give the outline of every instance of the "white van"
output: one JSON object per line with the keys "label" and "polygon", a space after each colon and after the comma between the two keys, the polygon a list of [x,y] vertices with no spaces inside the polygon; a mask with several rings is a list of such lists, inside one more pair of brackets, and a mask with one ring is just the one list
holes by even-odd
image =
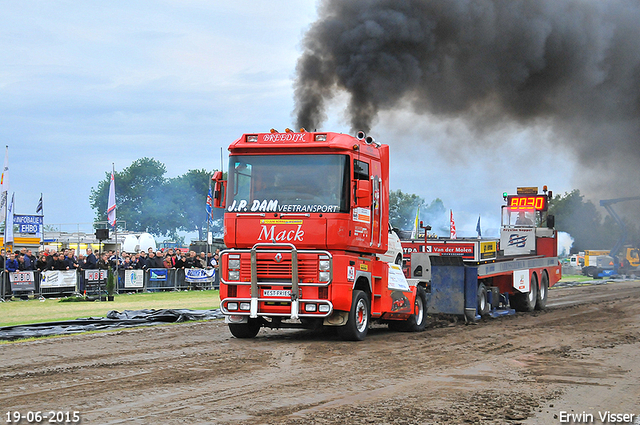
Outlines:
{"label": "white van", "polygon": [[377,254],[378,259],[391,263],[394,263],[402,266],[403,260],[403,251],[399,236],[396,233],[391,226],[389,226],[388,249],[386,253],[382,254]]}

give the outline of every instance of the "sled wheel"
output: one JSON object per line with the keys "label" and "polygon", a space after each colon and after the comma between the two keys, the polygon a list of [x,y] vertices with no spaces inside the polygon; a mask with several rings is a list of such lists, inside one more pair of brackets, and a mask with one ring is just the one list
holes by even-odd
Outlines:
{"label": "sled wheel", "polygon": [[490,306],[487,300],[487,290],[484,284],[480,283],[478,286],[477,295],[477,308],[479,316],[484,316],[488,314],[490,310]]}
{"label": "sled wheel", "polygon": [[537,300],[535,308],[537,310],[542,310],[546,308],[547,298],[548,297],[549,281],[547,273],[543,271],[542,275],[541,282],[539,290],[537,294]]}

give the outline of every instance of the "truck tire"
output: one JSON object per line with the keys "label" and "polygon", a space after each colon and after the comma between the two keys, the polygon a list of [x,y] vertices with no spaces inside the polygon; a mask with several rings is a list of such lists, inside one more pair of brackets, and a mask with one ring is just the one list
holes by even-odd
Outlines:
{"label": "truck tire", "polygon": [[387,324],[390,330],[402,332],[421,332],[425,330],[427,322],[426,306],[427,302],[426,292],[424,288],[418,285],[414,305],[414,313],[405,321],[391,321]]}
{"label": "truck tire", "polygon": [[229,329],[232,335],[237,338],[246,339],[254,338],[258,333],[260,329],[260,322],[254,319],[249,319],[248,323],[229,323]]}
{"label": "truck tire", "polygon": [[484,284],[480,283],[477,290],[477,311],[480,316],[484,316],[488,314],[490,310],[490,306],[487,300],[487,290]]}
{"label": "truck tire", "polygon": [[541,282],[539,290],[537,294],[537,299],[535,309],[538,310],[542,310],[546,308],[547,299],[548,297],[549,281],[547,273],[543,271],[542,275]]}
{"label": "truck tire", "polygon": [[399,255],[397,256],[394,263],[401,266],[403,265],[403,259],[401,254],[397,254]]}
{"label": "truck tire", "polygon": [[348,316],[348,320],[346,324],[337,328],[338,335],[342,340],[351,341],[359,341],[364,340],[368,332],[370,317],[370,307],[369,298],[366,293],[360,290],[353,290],[352,306]]}
{"label": "truck tire", "polygon": [[538,288],[538,283],[537,278],[534,273],[531,278],[530,287],[530,291],[526,293],[515,293],[511,298],[511,305],[516,311],[523,312],[530,312],[534,310],[536,305]]}

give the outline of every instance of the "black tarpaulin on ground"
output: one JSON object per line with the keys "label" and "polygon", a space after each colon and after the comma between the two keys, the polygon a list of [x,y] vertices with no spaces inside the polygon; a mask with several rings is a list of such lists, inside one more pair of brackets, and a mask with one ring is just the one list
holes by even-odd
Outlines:
{"label": "black tarpaulin on ground", "polygon": [[39,337],[77,333],[100,330],[105,330],[139,326],[145,326],[157,324],[198,320],[209,320],[223,317],[219,309],[211,310],[167,309],[160,310],[126,310],[122,312],[114,311],[109,312],[106,317],[95,318],[91,317],[67,321],[52,322],[4,327],[0,327],[0,340],[11,340],[34,337]]}

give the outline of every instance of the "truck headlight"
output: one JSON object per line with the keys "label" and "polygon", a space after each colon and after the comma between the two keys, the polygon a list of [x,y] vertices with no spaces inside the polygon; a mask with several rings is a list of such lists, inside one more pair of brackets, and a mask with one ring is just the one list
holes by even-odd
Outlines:
{"label": "truck headlight", "polygon": [[328,260],[320,260],[319,263],[319,270],[322,271],[329,271],[330,269],[330,261]]}
{"label": "truck headlight", "polygon": [[238,308],[238,303],[234,302],[231,302],[227,303],[227,309],[230,310],[237,310]]}
{"label": "truck headlight", "polygon": [[240,305],[240,310],[250,311],[250,303],[246,302],[241,302]]}
{"label": "truck headlight", "polygon": [[229,280],[232,281],[239,281],[239,277],[240,273],[239,270],[230,270],[228,273]]}
{"label": "truck headlight", "polygon": [[319,280],[322,282],[328,282],[330,279],[330,272],[326,271],[323,271],[319,272]]}
{"label": "truck headlight", "polygon": [[229,259],[228,264],[228,268],[231,269],[239,269],[240,267],[240,259]]}

